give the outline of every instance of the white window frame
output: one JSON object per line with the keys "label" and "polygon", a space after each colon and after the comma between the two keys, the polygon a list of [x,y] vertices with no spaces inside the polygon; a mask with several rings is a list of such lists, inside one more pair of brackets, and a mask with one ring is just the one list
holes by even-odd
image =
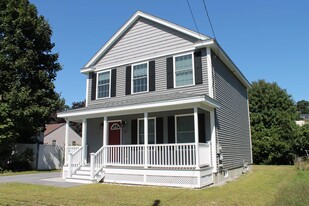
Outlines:
{"label": "white window frame", "polygon": [[[133,64],[131,66],[131,94],[136,94],[145,93],[149,92],[149,62],[147,61],[148,62],[144,62]],[[147,64],[147,87],[146,91],[136,92],[134,92],[134,84],[133,80],[134,76],[133,77],[134,71],[134,66],[140,65],[143,64]]]}
{"label": "white window frame", "polygon": [[[110,98],[111,94],[111,70],[105,70],[97,73],[96,84],[96,99],[104,99],[109,98]],[[105,72],[109,72],[109,96],[105,97],[101,97],[99,98],[98,95],[98,87],[101,85],[98,85],[99,78],[99,74],[103,73],[107,73]]]}
{"label": "white window frame", "polygon": [[[189,53],[184,53],[177,55],[173,56],[173,78],[174,88],[178,88],[191,86],[195,85],[195,73],[194,56],[194,52],[187,52]],[[176,57],[177,57],[183,56],[188,55],[191,54],[192,60],[192,75],[193,83],[191,84],[179,86],[176,86]]]}
{"label": "white window frame", "polygon": [[[148,122],[150,119],[154,119],[154,143],[155,145],[157,141],[155,140],[157,139],[156,136],[156,117],[148,117]],[[137,121],[137,144],[141,144],[139,142],[139,134],[140,120],[144,120],[144,118],[138,118]],[[149,126],[149,121],[148,124]],[[149,134],[149,129],[148,132]],[[148,140],[149,142],[149,139]]]}
{"label": "white window frame", "polygon": [[[174,119],[175,117],[174,125],[175,123],[175,143],[178,143],[177,139],[178,140],[177,134],[178,134],[177,130],[178,132],[177,128],[178,130],[177,125],[177,118],[180,117],[189,116],[193,116],[194,118],[194,113],[190,113],[186,114],[183,114],[175,115]],[[194,121],[193,124],[195,124]],[[192,143],[194,143],[193,141]],[[193,131],[194,133],[194,130]]]}

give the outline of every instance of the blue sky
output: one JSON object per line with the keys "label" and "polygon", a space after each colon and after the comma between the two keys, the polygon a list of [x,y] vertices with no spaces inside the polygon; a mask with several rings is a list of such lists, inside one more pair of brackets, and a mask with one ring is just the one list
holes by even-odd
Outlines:
{"label": "blue sky", "polygon": [[[286,89],[296,102],[303,99],[309,100],[309,1],[305,0],[294,1],[286,0],[261,0],[257,1],[239,0],[232,1],[228,0],[205,0],[212,22],[217,40],[226,52],[250,82],[260,79],[264,79],[269,82],[277,82],[281,88]],[[59,61],[64,69],[59,73],[55,82],[56,89],[66,101],[68,105],[75,101],[85,100],[86,77],[78,71],[88,61],[137,10],[140,10],[196,31],[186,0],[103,0],[89,0],[85,1],[79,0],[29,0],[36,5],[40,15],[44,16],[52,27],[53,33],[52,40],[56,45],[53,51],[59,53]],[[202,0],[189,0],[200,32],[206,35],[213,36],[204,9]]]}

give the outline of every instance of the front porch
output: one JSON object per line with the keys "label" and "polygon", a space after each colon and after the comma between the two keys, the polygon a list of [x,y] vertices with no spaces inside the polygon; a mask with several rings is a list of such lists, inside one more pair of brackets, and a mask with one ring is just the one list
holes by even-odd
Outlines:
{"label": "front porch", "polygon": [[[152,107],[149,109],[141,107],[138,111],[129,109],[124,111],[120,114],[118,110],[112,113],[90,115],[86,115],[81,119],[82,123],[82,147],[70,146],[66,146],[65,159],[65,165],[63,171],[63,176],[68,181],[91,182],[109,182],[135,184],[172,186],[199,188],[213,183],[213,172],[216,172],[216,147],[215,138],[214,107],[199,103],[182,104],[174,107],[167,105],[157,108]],[[69,137],[67,133],[66,142],[69,142]],[[67,119],[67,128],[69,124],[69,120]],[[73,121],[79,121],[76,119],[70,119]]]}

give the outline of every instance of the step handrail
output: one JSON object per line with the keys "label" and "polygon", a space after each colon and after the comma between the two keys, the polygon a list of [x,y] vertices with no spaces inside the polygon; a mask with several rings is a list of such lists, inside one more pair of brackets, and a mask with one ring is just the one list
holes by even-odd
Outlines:
{"label": "step handrail", "polygon": [[82,154],[83,148],[81,145],[81,147],[72,153],[69,153],[68,170],[68,176],[70,177],[75,173],[77,169],[81,167],[82,163]]}
{"label": "step handrail", "polygon": [[90,153],[90,161],[91,175],[91,179],[95,179],[95,176],[101,171],[105,164],[105,154],[104,156],[105,147],[103,146],[95,153]]}

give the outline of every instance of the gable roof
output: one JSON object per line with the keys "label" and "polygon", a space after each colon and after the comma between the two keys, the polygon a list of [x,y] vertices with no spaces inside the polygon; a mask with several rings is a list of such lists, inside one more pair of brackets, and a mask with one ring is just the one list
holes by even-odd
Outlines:
{"label": "gable roof", "polygon": [[66,124],[64,123],[59,123],[57,124],[47,124],[46,126],[46,130],[44,132],[44,137],[48,135],[58,129],[64,125]]}
{"label": "gable roof", "polygon": [[137,11],[123,26],[119,29],[105,45],[88,61],[82,69],[83,70],[90,67],[105,54],[105,53],[121,36],[123,34],[130,28],[130,26],[134,24],[141,17],[152,21],[170,28],[195,38],[202,41],[204,40],[211,39],[210,37],[201,34],[178,25],[165,20],[154,16],[143,12],[141,11]]}
{"label": "gable roof", "polygon": [[250,82],[246,78],[238,68],[221,47],[216,40],[210,37],[196,32],[165,20],[149,14],[145,13],[141,11],[137,11],[111,38],[91,59],[87,62],[83,68],[81,68],[81,72],[86,74],[94,70],[93,66],[109,49],[131,26],[140,18],[144,18],[175,30],[177,31],[193,37],[201,41],[197,41],[194,45],[195,48],[203,48],[207,47],[211,48],[214,53],[216,53],[236,77],[244,84],[246,88],[250,88],[251,86]]}

